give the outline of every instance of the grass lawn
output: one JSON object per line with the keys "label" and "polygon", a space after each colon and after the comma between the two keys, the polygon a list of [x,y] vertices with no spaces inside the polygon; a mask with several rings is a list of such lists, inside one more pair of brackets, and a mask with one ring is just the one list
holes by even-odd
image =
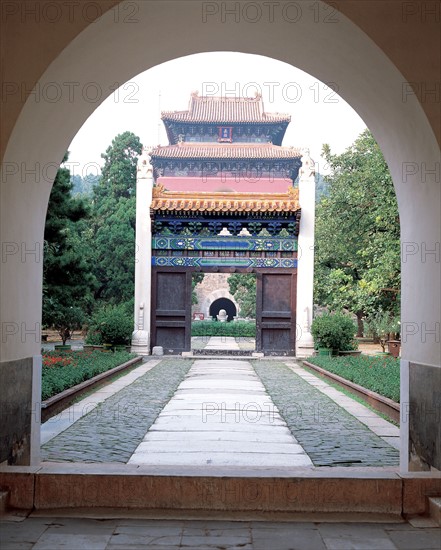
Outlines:
{"label": "grass lawn", "polygon": [[316,356],[308,358],[308,362],[318,366],[328,371],[338,375],[365,388],[376,392],[397,402],[400,400],[400,361],[390,356],[374,356],[362,355],[351,357],[324,357]]}
{"label": "grass lawn", "polygon": [[137,356],[136,355],[123,351],[104,353],[98,350],[91,351],[49,351],[43,353],[42,384],[42,400],[45,400],[73,386],[111,369]]}

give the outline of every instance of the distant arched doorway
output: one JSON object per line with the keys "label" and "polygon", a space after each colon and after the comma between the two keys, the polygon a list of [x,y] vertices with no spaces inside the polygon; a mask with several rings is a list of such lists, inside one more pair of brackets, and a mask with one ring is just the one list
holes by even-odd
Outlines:
{"label": "distant arched doorway", "polygon": [[228,317],[227,321],[232,321],[237,314],[237,309],[234,303],[228,298],[223,297],[214,301],[210,306],[209,312],[211,317],[216,317],[221,309],[224,309],[226,312]]}

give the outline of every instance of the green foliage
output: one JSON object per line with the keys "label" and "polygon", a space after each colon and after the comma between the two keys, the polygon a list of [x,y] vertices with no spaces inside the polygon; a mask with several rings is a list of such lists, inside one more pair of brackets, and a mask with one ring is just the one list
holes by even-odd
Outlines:
{"label": "green foliage", "polygon": [[201,272],[193,272],[192,275],[192,305],[194,305],[198,303],[198,299],[195,291],[197,284],[201,283],[203,280],[205,276],[205,274]]}
{"label": "green foliage", "polygon": [[241,317],[245,317],[256,318],[256,275],[253,273],[248,274],[232,273],[228,279],[228,283],[230,292],[239,305]]}
{"label": "green foliage", "polygon": [[45,315],[46,319],[50,319],[50,324],[58,331],[64,346],[71,335],[72,331],[81,329],[83,324],[85,321],[85,315],[83,311],[80,307],[63,305],[55,302],[49,297],[46,301]]}
{"label": "green foliage", "polygon": [[93,189],[99,182],[101,176],[100,175],[89,173],[84,178],[77,174],[71,177],[72,186],[72,195],[84,195],[91,196],[93,193]]}
{"label": "green foliage", "polygon": [[[87,343],[92,343],[97,342],[118,345],[128,344],[133,330],[133,315],[131,311],[129,312],[125,304],[119,305],[109,305],[102,308],[95,313],[90,324],[87,339]],[[89,337],[89,331],[91,336]]]}
{"label": "green foliage", "polygon": [[103,342],[101,332],[98,331],[95,326],[91,327],[90,325],[85,339],[85,343],[88,345],[101,345],[105,342]]}
{"label": "green foliage", "polygon": [[393,337],[391,336],[399,333],[399,323],[398,318],[393,315],[389,312],[381,312],[381,311],[369,316],[366,321],[366,324],[368,331],[373,338],[379,340],[383,353],[385,350],[387,341]]}
{"label": "green foliage", "polygon": [[366,130],[347,151],[340,155],[332,155],[328,146],[324,146],[324,155],[332,170],[331,175],[327,177],[329,184],[328,193],[316,207],[316,233],[314,298],[316,303],[337,310],[346,309],[355,314],[359,320],[359,337],[362,331],[362,318],[380,310],[399,313],[400,273],[400,232],[397,202],[390,174],[381,152],[371,134]]}
{"label": "green foliage", "polygon": [[43,357],[42,380],[42,399],[45,400],[69,388],[117,366],[136,356],[126,352],[104,353],[100,351],[69,351],[67,352],[44,352]]}
{"label": "green foliage", "polygon": [[[84,320],[85,314],[89,313],[92,301],[92,290],[95,283],[87,253],[82,244],[82,236],[87,227],[87,220],[90,215],[90,206],[86,199],[71,197],[72,185],[70,179],[70,173],[67,168],[61,167],[58,171],[52,188],[46,217],[43,270],[43,324],[57,329],[64,343],[69,337],[72,330],[79,329]],[[69,157],[67,152],[62,162],[66,163]]]}
{"label": "green foliage", "polygon": [[191,332],[192,336],[196,336],[207,337],[216,336],[252,338],[256,338],[256,326],[255,322],[249,321],[236,321],[228,323],[216,321],[197,321],[192,323],[192,328]]}
{"label": "green foliage", "polygon": [[320,347],[328,348],[343,351],[356,349],[356,345],[354,345],[354,339],[356,331],[355,325],[351,318],[341,313],[334,314],[325,314],[315,317],[311,325],[311,332],[316,343]]}
{"label": "green foliage", "polygon": [[94,253],[94,271],[98,284],[95,294],[95,299],[105,303],[117,304],[127,302],[134,296],[135,241],[136,209],[136,181],[137,159],[142,150],[142,146],[138,137],[129,131],[114,137],[111,145],[102,156],[105,161],[101,177],[98,184],[93,187],[94,217],[93,234],[91,243]]}
{"label": "green foliage", "polygon": [[315,197],[316,203],[320,202],[320,200],[324,197],[328,196],[329,192],[329,183],[325,177],[321,174],[317,173],[315,177],[316,187],[315,193]]}
{"label": "green foliage", "polygon": [[354,357],[335,357],[335,358],[320,356],[312,357],[308,358],[308,361],[322,368],[340,376],[365,388],[376,392],[397,402],[400,400],[400,361],[390,356],[383,356],[379,357],[364,355]]}

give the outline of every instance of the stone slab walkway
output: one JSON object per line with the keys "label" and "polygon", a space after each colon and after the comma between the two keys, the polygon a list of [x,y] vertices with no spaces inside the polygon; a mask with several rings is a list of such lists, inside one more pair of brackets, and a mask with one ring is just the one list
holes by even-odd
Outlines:
{"label": "stone slab walkway", "polygon": [[129,461],[129,464],[213,466],[303,466],[313,466],[310,459],[291,433],[251,365],[248,361],[226,360],[200,360],[196,361],[170,401],[164,408]]}
{"label": "stone slab walkway", "polygon": [[42,459],[48,461],[93,462],[115,462],[163,466],[302,467],[325,466],[398,467],[398,428],[317,377],[301,368],[294,361],[265,360],[202,359],[194,361],[175,358],[149,361],[115,382],[91,395],[42,426]]}
{"label": "stone slab walkway", "polygon": [[204,349],[207,350],[239,350],[240,348],[234,337],[229,337],[220,336],[216,337],[210,337]]}
{"label": "stone slab walkway", "polygon": [[100,520],[87,518],[30,517],[18,522],[0,522],[0,547],[4,550],[52,550],[56,549],[77,550],[81,548],[89,550],[193,549],[203,550],[229,549],[254,550],[425,550],[440,550],[440,528],[416,528],[407,523],[327,523],[307,521],[294,522],[189,520],[113,519]]}

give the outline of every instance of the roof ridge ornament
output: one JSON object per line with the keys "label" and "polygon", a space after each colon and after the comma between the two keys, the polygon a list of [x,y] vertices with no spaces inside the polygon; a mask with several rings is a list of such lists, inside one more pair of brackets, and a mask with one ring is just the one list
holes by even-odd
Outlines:
{"label": "roof ridge ornament", "polygon": [[154,150],[154,146],[143,146],[141,154],[138,158],[137,163],[137,178],[141,179],[142,178],[147,178],[152,177],[153,170],[150,159],[152,151]]}
{"label": "roof ridge ornament", "polygon": [[303,151],[302,160],[302,165],[299,171],[299,177],[302,179],[311,179],[315,177],[315,164],[314,160],[310,157],[310,148],[305,148],[301,150]]}
{"label": "roof ridge ornament", "polygon": [[152,192],[152,197],[155,198],[159,198],[164,196],[166,190],[163,184],[158,184],[160,185],[154,185]]}

